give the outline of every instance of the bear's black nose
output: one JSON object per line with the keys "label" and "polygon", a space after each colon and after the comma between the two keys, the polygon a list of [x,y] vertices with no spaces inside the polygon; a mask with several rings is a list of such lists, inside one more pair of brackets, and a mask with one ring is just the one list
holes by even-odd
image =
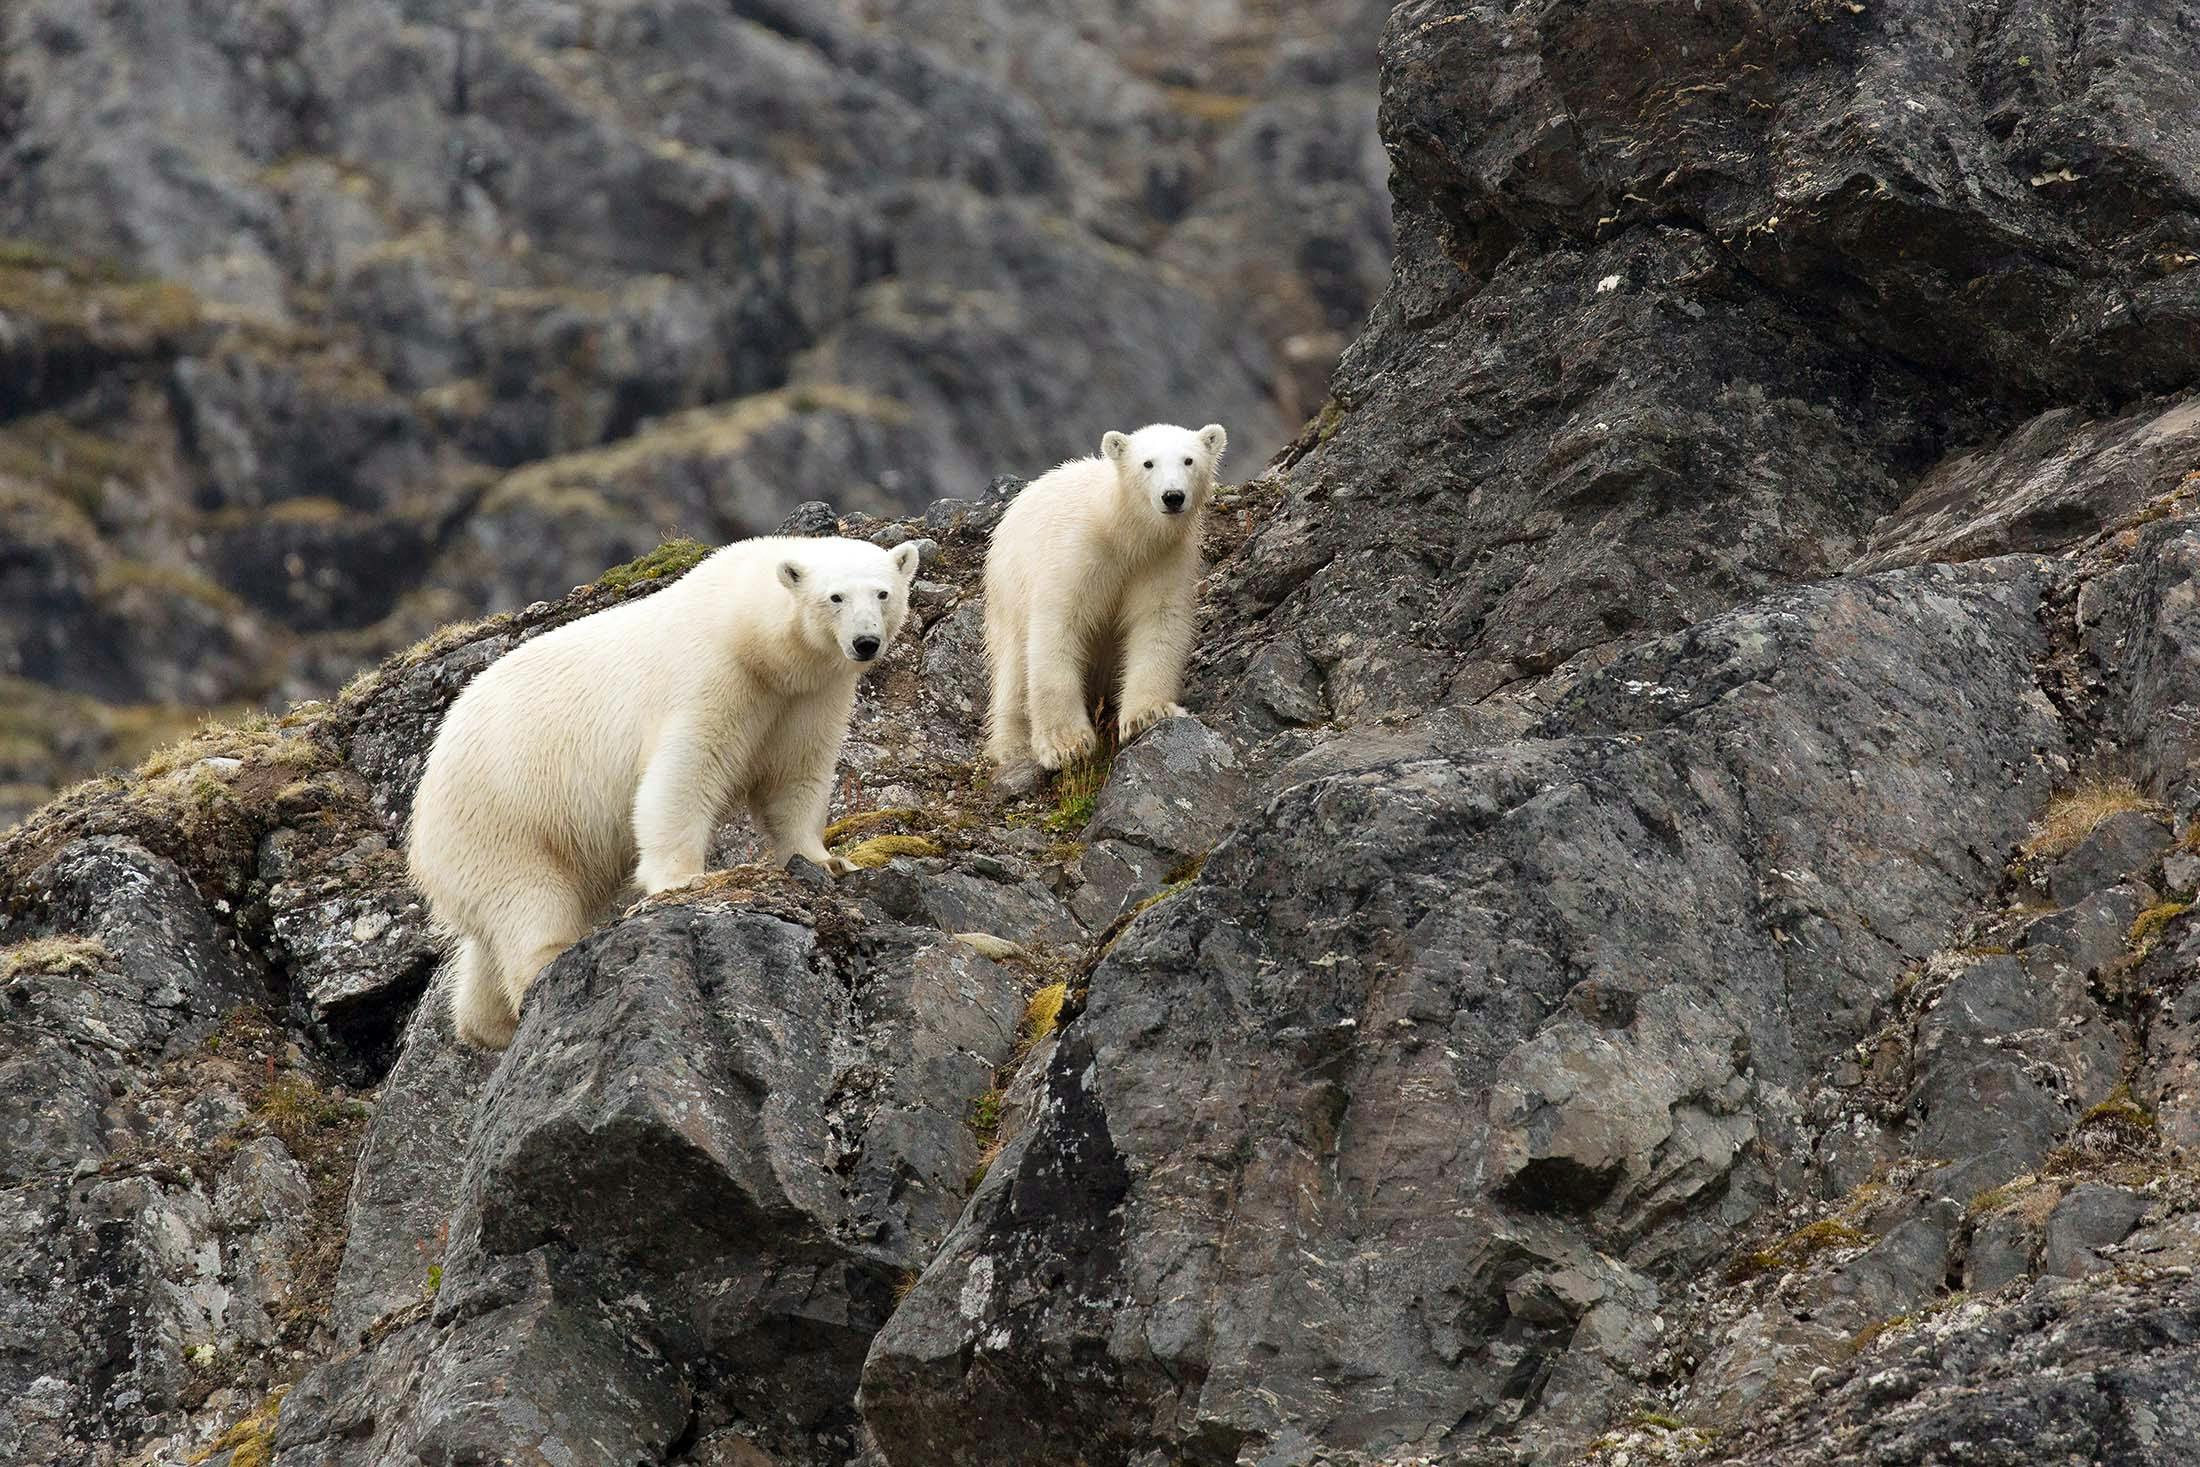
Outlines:
{"label": "bear's black nose", "polygon": [[856,659],[860,661],[870,661],[877,655],[880,645],[880,638],[866,635],[855,638],[852,645]]}
{"label": "bear's black nose", "polygon": [[1165,510],[1172,513],[1181,509],[1185,499],[1184,493],[1180,491],[1166,491],[1161,498]]}

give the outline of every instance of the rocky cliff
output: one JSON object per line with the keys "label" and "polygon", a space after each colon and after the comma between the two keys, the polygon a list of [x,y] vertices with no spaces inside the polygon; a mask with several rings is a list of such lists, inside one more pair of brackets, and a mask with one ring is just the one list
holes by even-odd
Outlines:
{"label": "rocky cliff", "polygon": [[1400,6],[1381,47],[1400,254],[1390,287],[1301,437],[1213,514],[1193,709],[1028,802],[1002,799],[977,774],[978,564],[1011,481],[970,477],[914,519],[805,507],[789,528],[929,541],[910,628],[858,708],[832,833],[860,874],[759,870],[729,827],[714,876],[612,920],[546,970],[505,1056],[454,1049],[393,846],[437,716],[468,678],[518,640],[679,573],[675,545],[565,598],[440,633],[326,702],[212,733],[60,800],[0,842],[7,1050],[0,1057],[0,1456],[73,1463],[611,1462],[972,1467],[978,1464],[2185,1463],[2200,1449],[2199,955],[2200,661],[2200,32],[2180,4],[1542,2]]}
{"label": "rocky cliff", "polygon": [[1005,469],[1029,474],[1194,400],[1260,459],[1321,403],[1327,372],[1386,278],[1390,233],[1373,93],[1379,3],[1034,5],[521,0],[6,1],[0,12],[0,714],[0,826],[79,774],[133,760],[214,709],[317,697],[443,622],[556,596],[677,531],[718,541],[766,531],[799,501],[905,513]]}

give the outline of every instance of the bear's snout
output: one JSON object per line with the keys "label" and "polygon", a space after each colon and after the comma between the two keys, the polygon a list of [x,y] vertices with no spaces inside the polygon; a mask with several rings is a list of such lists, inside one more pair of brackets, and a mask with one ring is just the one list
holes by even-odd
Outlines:
{"label": "bear's snout", "polygon": [[1168,490],[1161,496],[1164,512],[1172,514],[1182,511],[1186,496],[1184,492],[1179,490]]}
{"label": "bear's snout", "polygon": [[863,635],[852,639],[851,648],[855,660],[868,662],[877,656],[881,643],[879,636]]}

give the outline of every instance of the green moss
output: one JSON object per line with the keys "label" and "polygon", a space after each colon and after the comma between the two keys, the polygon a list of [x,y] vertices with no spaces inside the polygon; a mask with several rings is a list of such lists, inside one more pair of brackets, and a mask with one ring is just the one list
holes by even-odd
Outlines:
{"label": "green moss", "polygon": [[266,1467],[271,1460],[273,1443],[281,1404],[290,1387],[278,1386],[250,1414],[233,1424],[188,1460],[193,1464],[204,1464],[223,1452],[229,1454],[227,1467]]}
{"label": "green moss", "polygon": [[2141,955],[2151,952],[2168,924],[2191,909],[2192,902],[2172,900],[2157,904],[2140,913],[2128,932],[2126,946],[2130,952]]}
{"label": "green moss", "polygon": [[682,537],[668,540],[643,556],[605,571],[595,583],[599,587],[615,591],[625,591],[639,585],[682,575],[711,553],[711,547],[689,538]]}
{"label": "green moss", "polygon": [[1690,1429],[1685,1422],[1669,1414],[1651,1411],[1643,1411],[1635,1414],[1629,1423],[1637,1427],[1652,1428],[1662,1431],[1671,1432],[1681,1431]]}
{"label": "green moss", "polygon": [[1846,1248],[1860,1248],[1873,1242],[1872,1235],[1839,1218],[1827,1218],[1803,1227],[1768,1248],[1747,1255],[1728,1270],[1729,1279],[1737,1282],[1768,1273],[1789,1271],[1803,1266],[1825,1253]]}
{"label": "green moss", "polygon": [[1338,399],[1331,397],[1325,401],[1314,421],[1314,434],[1316,443],[1325,443],[1339,430],[1349,413]]}
{"label": "green moss", "polygon": [[114,960],[112,953],[98,938],[60,935],[27,940],[0,950],[0,977],[11,978],[27,973],[90,976]]}

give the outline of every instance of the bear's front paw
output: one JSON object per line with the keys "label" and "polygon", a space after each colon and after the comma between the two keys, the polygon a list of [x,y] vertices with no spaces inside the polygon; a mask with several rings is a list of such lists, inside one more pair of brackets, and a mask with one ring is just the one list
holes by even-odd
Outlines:
{"label": "bear's front paw", "polygon": [[1126,711],[1119,720],[1120,741],[1127,742],[1157,722],[1171,718],[1187,716],[1187,710],[1181,705],[1173,702]]}
{"label": "bear's front paw", "polygon": [[1089,757],[1096,750],[1098,741],[1096,732],[1088,726],[1078,730],[1058,732],[1050,735],[1034,734],[1034,752],[1041,767],[1051,773]]}
{"label": "bear's front paw", "polygon": [[837,855],[827,855],[821,866],[831,877],[842,877],[852,874],[862,869],[844,857]]}

